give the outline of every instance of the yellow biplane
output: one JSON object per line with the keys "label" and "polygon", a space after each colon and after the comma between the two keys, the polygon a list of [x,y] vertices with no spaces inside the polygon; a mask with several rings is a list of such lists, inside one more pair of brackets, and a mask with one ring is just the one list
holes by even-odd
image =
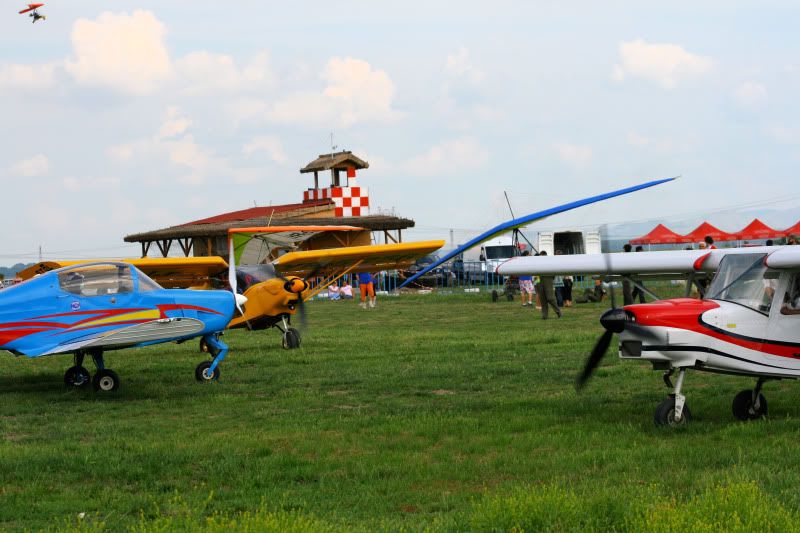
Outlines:
{"label": "yellow biplane", "polygon": [[[374,272],[406,268],[419,259],[441,248],[445,242],[441,240],[306,250],[299,249],[311,236],[322,232],[365,231],[361,228],[346,226],[271,226],[229,229],[229,257],[227,261],[219,256],[205,257],[142,258],[121,260],[133,265],[166,288],[218,289],[227,288],[247,296],[247,303],[231,321],[227,327],[257,330],[277,327],[282,333],[282,345],[289,350],[300,346],[300,332],[291,325],[291,317],[303,307],[303,302],[313,297],[346,274],[364,272]],[[53,269],[97,260],[49,261],[37,263],[18,273],[18,277],[24,280]]]}

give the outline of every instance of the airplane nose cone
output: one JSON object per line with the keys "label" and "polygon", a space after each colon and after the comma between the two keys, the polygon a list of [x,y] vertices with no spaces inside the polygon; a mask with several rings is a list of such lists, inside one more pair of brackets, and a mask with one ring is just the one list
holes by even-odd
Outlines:
{"label": "airplane nose cone", "polygon": [[615,309],[611,309],[607,311],[601,316],[600,321],[601,325],[608,331],[615,333],[621,333],[624,331],[627,318],[625,311],[621,308],[617,308]]}
{"label": "airplane nose cone", "polygon": [[295,293],[299,293],[306,289],[306,283],[302,279],[298,278],[293,278],[288,280],[285,285],[285,289],[289,292]]}
{"label": "airplane nose cone", "polygon": [[238,307],[243,307],[246,303],[248,299],[248,298],[241,294],[235,294],[235,300]]}

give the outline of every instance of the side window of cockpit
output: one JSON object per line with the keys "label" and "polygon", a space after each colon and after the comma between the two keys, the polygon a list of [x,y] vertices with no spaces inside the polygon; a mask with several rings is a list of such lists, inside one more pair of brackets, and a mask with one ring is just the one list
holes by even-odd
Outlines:
{"label": "side window of cockpit", "polygon": [[777,287],[780,274],[778,271],[768,269],[763,272],[763,295],[762,302],[760,309],[768,313],[772,305]]}
{"label": "side window of cockpit", "polygon": [[800,315],[800,273],[794,273],[791,277],[784,296],[781,308],[781,313],[785,315]]}
{"label": "side window of cockpit", "polygon": [[129,293],[133,291],[133,280],[129,265],[90,265],[85,267],[59,274],[59,284],[61,289],[71,294],[88,297]]}

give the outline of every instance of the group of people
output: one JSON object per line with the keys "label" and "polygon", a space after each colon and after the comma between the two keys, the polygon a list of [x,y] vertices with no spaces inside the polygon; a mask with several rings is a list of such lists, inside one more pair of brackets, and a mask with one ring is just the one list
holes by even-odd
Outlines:
{"label": "group of people", "polygon": [[[539,276],[523,275],[518,278],[523,307],[534,305],[534,298],[536,303],[535,308],[541,311],[542,319],[549,319],[549,308],[552,307],[559,319],[562,315],[561,307],[570,307],[572,303],[572,291],[573,281],[571,276]],[[547,251],[541,251],[536,255],[547,255]],[[527,250],[521,255],[526,256],[530,255]],[[559,250],[555,255],[561,255]]]}
{"label": "group of people", "polygon": [[[364,309],[376,307],[375,278],[372,273],[358,273],[360,300],[360,307]],[[349,282],[345,279],[344,284],[339,286],[338,282],[332,283],[328,288],[328,298],[333,301],[345,299],[354,299],[353,289]]]}

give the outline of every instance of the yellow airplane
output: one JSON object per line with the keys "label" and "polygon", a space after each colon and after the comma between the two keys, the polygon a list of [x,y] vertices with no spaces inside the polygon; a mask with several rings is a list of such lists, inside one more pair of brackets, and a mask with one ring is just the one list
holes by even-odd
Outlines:
{"label": "yellow airplane", "polygon": [[[121,260],[131,264],[166,288],[216,289],[226,287],[247,296],[247,302],[240,314],[232,319],[227,327],[257,330],[277,327],[282,333],[282,344],[287,350],[300,346],[300,332],[291,325],[291,317],[296,314],[304,302],[322,291],[346,274],[407,268],[418,259],[436,251],[445,244],[440,240],[295,251],[311,232],[332,231],[330,226],[301,226],[287,227],[273,226],[264,228],[237,228],[229,230],[230,256],[228,262],[219,257],[141,258]],[[37,263],[18,273],[18,277],[24,280],[47,271],[75,264],[96,261],[87,259],[78,261],[49,261]],[[335,231],[342,231],[343,226],[337,226]],[[240,265],[243,257],[250,260]]]}

